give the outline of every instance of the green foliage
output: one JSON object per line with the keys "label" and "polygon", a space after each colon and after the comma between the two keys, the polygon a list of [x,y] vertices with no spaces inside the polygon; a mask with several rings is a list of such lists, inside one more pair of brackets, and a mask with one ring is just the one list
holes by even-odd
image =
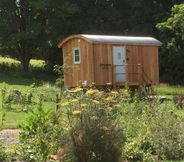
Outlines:
{"label": "green foliage", "polygon": [[0,49],[1,53],[6,54],[12,55],[18,59],[21,63],[22,70],[27,71],[30,59],[34,57],[39,58],[43,58],[46,60],[52,56],[53,58],[57,56],[55,53],[57,44],[59,31],[63,31],[62,27],[67,26],[66,19],[68,23],[70,18],[77,10],[77,5],[73,4],[68,1],[48,0],[36,0],[38,1],[32,0],[26,0],[12,1],[0,0],[0,20],[1,18],[0,27]]}
{"label": "green foliage", "polygon": [[[39,102],[39,96],[43,95],[43,105],[45,108],[52,109],[55,107],[56,94],[60,92],[59,88],[55,87],[52,83],[54,83],[55,78],[50,75],[43,74],[43,75],[38,74],[33,76],[31,75],[26,76],[19,73],[1,73],[0,82],[0,124],[1,124],[3,129],[6,128],[17,128],[19,124],[19,123],[24,122],[26,116],[28,111],[36,107]],[[4,91],[4,95],[5,99],[3,99],[2,91]],[[18,98],[16,97],[17,92],[20,94]],[[3,125],[2,126],[2,121],[3,121]],[[19,99],[18,101],[16,100]],[[5,118],[4,116],[5,113]]]}
{"label": "green foliage", "polygon": [[177,110],[175,109],[168,111],[168,107],[166,107],[170,105],[168,105],[163,107],[161,112],[157,114],[155,122],[153,123],[152,130],[153,135],[154,147],[156,153],[160,158],[164,158],[172,160],[179,160],[184,158],[184,134],[183,136],[184,128],[184,123],[183,119],[181,119],[173,112]]}
{"label": "green foliage", "polygon": [[184,32],[184,23],[183,25],[184,19],[184,4],[179,4],[181,5],[176,5],[172,8],[172,12],[169,18],[164,22],[157,24],[157,28],[158,28],[160,32],[160,36],[163,43],[163,47],[161,53],[161,75],[163,79],[163,81],[180,84],[184,83],[183,76],[184,76],[183,67],[184,62],[183,59],[183,54],[184,48],[183,44],[184,36],[183,38]]}
{"label": "green foliage", "polygon": [[49,159],[51,154],[55,153],[59,146],[59,138],[62,133],[62,129],[60,125],[58,123],[58,118],[50,111],[46,109],[40,107],[36,109],[35,109],[29,113],[29,115],[25,123],[21,124],[20,127],[21,131],[20,136],[20,141],[19,150],[21,154],[20,155],[20,159],[24,160],[28,162],[45,162]]}
{"label": "green foliage", "polygon": [[2,144],[1,142],[0,144],[0,161],[3,162],[8,162],[7,160],[7,158],[8,160],[7,155],[5,151],[5,148]]}
{"label": "green foliage", "polygon": [[183,155],[184,151],[183,143],[184,139],[183,132],[183,126],[184,122],[182,118],[176,114],[177,109],[172,102],[167,102],[162,104],[155,100],[153,101],[141,101],[134,97],[134,102],[130,103],[120,103],[124,107],[124,111],[122,116],[124,121],[126,124],[126,132],[128,136],[126,143],[124,147],[124,158],[135,161],[154,161],[154,159],[171,159],[169,160],[178,159],[183,159],[184,157]]}
{"label": "green foliage", "polygon": [[[118,96],[117,92],[107,93],[93,89],[83,89],[78,87],[71,93],[65,94],[62,100],[61,105],[61,109],[62,117],[67,122],[62,126],[66,128],[66,133],[68,134],[69,140],[68,138],[69,143],[73,149],[73,153],[77,161],[84,162],[86,161],[91,162],[104,162],[102,161],[110,162],[112,161],[117,162],[121,155],[121,148],[125,140],[125,137],[123,129],[123,124],[120,120],[120,109],[114,103],[118,102],[123,95]],[[113,152],[113,154],[109,153]]]}
{"label": "green foliage", "polygon": [[[21,66],[21,65],[20,61],[17,60],[12,58],[6,57],[4,57],[0,56],[0,71],[4,73],[5,72],[20,72]],[[29,67],[29,71],[32,73],[50,72],[47,70],[47,66],[45,62],[46,61],[41,60],[37,60],[33,59],[31,61],[30,59]]]}
{"label": "green foliage", "polygon": [[184,95],[184,87],[179,85],[177,86],[173,86],[165,84],[161,84],[158,86],[154,87],[155,92],[160,95]]}
{"label": "green foliage", "polygon": [[57,65],[54,66],[54,71],[58,74],[58,78],[56,80],[56,86],[60,87],[62,89],[64,86],[64,72],[65,74],[68,68],[69,67],[65,64],[61,65],[63,66]]}

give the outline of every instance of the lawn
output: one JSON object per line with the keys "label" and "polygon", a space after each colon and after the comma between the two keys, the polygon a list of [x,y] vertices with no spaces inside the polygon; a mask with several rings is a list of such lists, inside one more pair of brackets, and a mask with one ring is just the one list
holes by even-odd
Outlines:
{"label": "lawn", "polygon": [[[48,80],[46,80],[46,76],[44,79],[32,78],[28,78],[20,76],[16,76],[12,75],[1,74],[2,77],[0,79],[0,126],[1,124],[2,115],[4,111],[3,109],[2,111],[2,98],[1,91],[5,86],[7,90],[7,92],[14,91],[19,91],[22,93],[28,93],[29,91],[33,91],[33,98],[34,102],[38,103],[39,101],[38,99],[40,95],[43,95],[44,96],[43,107],[53,109],[55,108],[56,93],[57,94],[60,92],[58,88],[54,86],[54,79],[52,80],[48,75]],[[5,116],[5,121],[3,126],[1,127],[4,128],[17,128],[18,125],[22,122],[23,122],[26,116],[26,112],[20,112],[6,111]],[[38,104],[34,104],[33,107],[36,107],[37,105]],[[13,107],[20,106],[18,103],[18,106],[16,105]]]}
{"label": "lawn", "polygon": [[[58,88],[53,84],[55,84],[56,76],[54,75],[43,73],[36,73],[20,74],[22,73],[16,71],[14,72],[10,71],[7,72],[1,72],[0,75],[0,124],[1,128],[17,128],[18,125],[25,120],[27,112],[23,112],[23,111],[19,112],[13,111],[2,110],[2,92],[1,90],[5,88],[7,89],[7,93],[10,91],[19,91],[22,93],[27,93],[30,91],[34,91],[32,92],[33,94],[34,102],[39,102],[36,98],[40,95],[44,95],[43,107],[53,109],[55,108],[56,93],[57,95],[59,92],[59,88]],[[2,63],[10,65],[11,64],[15,66],[20,66],[20,62],[17,61],[9,58],[4,58],[0,57],[0,68]],[[31,66],[36,69],[43,68],[43,66],[45,66],[43,61],[31,60]],[[5,120],[2,126],[2,115],[4,111],[5,113]],[[32,106],[34,107],[38,106],[36,104]]]}
{"label": "lawn", "polygon": [[156,93],[160,94],[161,95],[172,95],[177,94],[184,95],[184,86],[179,86],[181,85],[176,86],[172,86],[167,84],[161,84],[158,86],[154,87]]}

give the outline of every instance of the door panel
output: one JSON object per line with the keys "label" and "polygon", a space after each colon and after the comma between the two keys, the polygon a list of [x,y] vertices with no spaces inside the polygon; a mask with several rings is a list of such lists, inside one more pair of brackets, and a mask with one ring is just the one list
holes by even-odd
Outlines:
{"label": "door panel", "polygon": [[126,82],[126,73],[125,69],[126,59],[126,52],[125,47],[121,47],[115,46],[113,48],[113,63],[115,68],[115,72],[116,82]]}

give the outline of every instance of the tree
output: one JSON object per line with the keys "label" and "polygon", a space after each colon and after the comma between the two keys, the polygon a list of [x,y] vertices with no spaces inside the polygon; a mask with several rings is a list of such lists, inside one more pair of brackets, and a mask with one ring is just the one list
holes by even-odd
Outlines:
{"label": "tree", "polygon": [[160,32],[160,36],[163,43],[163,45],[161,55],[161,74],[164,78],[164,81],[169,81],[175,83],[184,83],[184,33],[184,4],[179,4],[181,5],[176,5],[172,8],[172,12],[169,18],[164,22],[157,24],[157,28],[158,28]]}
{"label": "tree", "polygon": [[[57,38],[58,38],[57,33],[60,37],[58,30],[62,30],[62,26],[66,26],[66,18],[72,15],[77,10],[74,5],[70,4],[69,2],[56,0],[12,0],[0,0],[0,45],[1,45],[0,49],[1,53],[4,53],[10,55],[14,55],[17,59],[21,61],[22,69],[24,71],[28,71],[28,68],[30,59],[34,57],[40,53],[45,56],[47,55],[49,50],[56,46]],[[63,19],[65,21],[63,24]],[[58,28],[60,24],[60,29]]]}

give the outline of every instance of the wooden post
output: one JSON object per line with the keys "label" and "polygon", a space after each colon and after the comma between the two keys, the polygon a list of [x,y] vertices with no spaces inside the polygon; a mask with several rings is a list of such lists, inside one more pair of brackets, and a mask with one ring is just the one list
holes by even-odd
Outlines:
{"label": "wooden post", "polygon": [[60,106],[61,98],[57,93],[56,98],[56,111],[59,111],[60,110]]}
{"label": "wooden post", "polygon": [[125,64],[125,78],[126,76],[125,88],[128,89],[129,87],[129,77],[128,68],[128,64]]}
{"label": "wooden post", "polygon": [[141,86],[142,84],[142,73],[141,64],[138,64],[138,85]]}
{"label": "wooden post", "polygon": [[113,89],[116,89],[116,65],[113,65]]}

